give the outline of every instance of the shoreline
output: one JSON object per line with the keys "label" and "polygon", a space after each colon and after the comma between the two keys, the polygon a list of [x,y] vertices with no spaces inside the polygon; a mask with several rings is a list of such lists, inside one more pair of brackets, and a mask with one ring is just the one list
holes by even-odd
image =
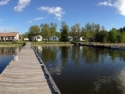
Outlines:
{"label": "shoreline", "polygon": [[32,46],[66,46],[75,45],[69,42],[31,42]]}
{"label": "shoreline", "polygon": [[78,43],[77,46],[85,46],[99,48],[103,48],[114,49],[125,50],[125,44],[123,43]]}
{"label": "shoreline", "polygon": [[37,45],[33,44],[31,45],[34,46],[71,46],[75,44],[35,44]]}
{"label": "shoreline", "polygon": [[0,42],[0,47],[15,47],[24,46],[25,44],[25,42],[23,41],[14,41],[10,42]]}

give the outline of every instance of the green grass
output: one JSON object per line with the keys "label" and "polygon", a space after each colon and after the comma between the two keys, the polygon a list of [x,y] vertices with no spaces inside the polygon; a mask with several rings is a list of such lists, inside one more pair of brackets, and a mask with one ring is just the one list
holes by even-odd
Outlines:
{"label": "green grass", "polygon": [[49,42],[43,41],[45,42],[31,42],[32,45],[70,45],[72,43],[70,42]]}
{"label": "green grass", "polygon": [[25,44],[25,42],[23,41],[13,41],[11,42],[0,42],[0,46],[21,46]]}
{"label": "green grass", "polygon": [[38,44],[67,44],[65,43],[69,44],[72,42],[49,42],[43,41],[45,42],[30,42],[33,44],[37,43]]}

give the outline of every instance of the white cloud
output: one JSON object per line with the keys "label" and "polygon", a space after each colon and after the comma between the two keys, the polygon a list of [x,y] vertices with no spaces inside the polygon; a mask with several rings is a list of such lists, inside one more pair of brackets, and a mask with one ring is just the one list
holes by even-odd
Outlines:
{"label": "white cloud", "polygon": [[46,17],[37,17],[39,18],[35,18],[32,20],[36,21],[44,19]]}
{"label": "white cloud", "polygon": [[118,13],[124,16],[125,16],[125,0],[116,0],[115,4],[116,10],[117,8]]}
{"label": "white cloud", "polygon": [[19,0],[18,5],[14,7],[14,10],[19,12],[22,11],[23,11],[23,9],[27,6],[28,6],[31,1],[32,0]]}
{"label": "white cloud", "polygon": [[106,1],[98,3],[99,6],[107,6],[114,7],[116,9],[118,13],[124,16],[125,16],[125,0],[115,0],[112,4],[111,0],[107,0],[109,1]]}
{"label": "white cloud", "polygon": [[60,20],[58,21],[62,20],[62,15],[65,14],[65,13],[61,7],[47,7],[43,6],[39,8],[38,9],[38,10],[43,11],[45,11],[49,13],[50,14],[54,14],[56,19]]}
{"label": "white cloud", "polygon": [[32,21],[28,21],[27,23],[32,23]]}
{"label": "white cloud", "polygon": [[103,6],[101,5],[106,6],[113,6],[115,5],[109,2],[105,1],[103,2],[98,3],[99,6]]}
{"label": "white cloud", "polygon": [[34,21],[38,21],[46,18],[44,17],[37,17],[39,18],[34,18],[34,19],[27,22],[28,23],[32,23]]}
{"label": "white cloud", "polygon": [[0,3],[0,5],[4,5],[9,4],[7,3],[11,0],[1,0]]}

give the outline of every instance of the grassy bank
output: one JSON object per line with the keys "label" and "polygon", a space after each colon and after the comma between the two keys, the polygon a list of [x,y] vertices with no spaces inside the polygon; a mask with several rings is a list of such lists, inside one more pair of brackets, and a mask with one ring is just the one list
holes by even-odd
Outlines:
{"label": "grassy bank", "polygon": [[22,46],[26,43],[23,41],[14,41],[12,42],[0,42],[0,47],[13,47]]}
{"label": "grassy bank", "polygon": [[32,46],[40,46],[38,45],[42,46],[40,45],[47,46],[57,46],[55,45],[59,46],[72,45],[71,42],[31,42]]}

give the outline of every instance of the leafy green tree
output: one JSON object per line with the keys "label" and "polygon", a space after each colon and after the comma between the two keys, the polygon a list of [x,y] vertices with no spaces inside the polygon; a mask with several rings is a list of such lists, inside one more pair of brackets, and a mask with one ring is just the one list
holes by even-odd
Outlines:
{"label": "leafy green tree", "polygon": [[75,25],[76,31],[76,35],[79,36],[81,35],[81,31],[80,24],[78,23],[76,24]]}
{"label": "leafy green tree", "polygon": [[73,41],[75,41],[76,34],[76,30],[75,26],[72,26],[71,29],[70,34],[73,38]]}
{"label": "leafy green tree", "polygon": [[99,35],[99,39],[100,41],[98,42],[104,42],[104,43],[108,42],[108,32],[105,30],[101,31],[100,31]]}
{"label": "leafy green tree", "polygon": [[41,24],[40,29],[41,27],[41,34],[43,38],[43,39],[47,39],[49,42],[50,35],[51,37],[49,25],[47,24]]}
{"label": "leafy green tree", "polygon": [[60,40],[64,42],[67,42],[68,40],[68,35],[69,29],[68,25],[64,22],[62,22],[60,32],[61,30],[61,39]]}
{"label": "leafy green tree", "polygon": [[24,38],[29,38],[29,34],[30,33],[26,32],[25,33],[20,36]]}
{"label": "leafy green tree", "polygon": [[[99,34],[101,27],[100,29],[100,24],[90,23],[86,23],[84,28],[83,26],[82,29],[82,34],[87,35],[85,36],[89,39],[88,40],[92,41],[99,40]],[[83,31],[84,31],[84,32],[83,33]],[[89,33],[88,34],[88,32],[89,32]]]}
{"label": "leafy green tree", "polygon": [[73,41],[74,41],[76,40],[76,36],[81,36],[81,31],[80,24],[76,23],[76,24],[72,26],[70,31],[69,34],[69,35],[73,37]]}
{"label": "leafy green tree", "polygon": [[58,38],[59,37],[60,40],[61,36],[60,32],[55,32],[55,34]]}
{"label": "leafy green tree", "polygon": [[117,36],[117,40],[120,44],[121,43],[125,42],[125,33],[123,32],[124,33],[120,32],[116,32],[118,33]]}
{"label": "leafy green tree", "polygon": [[109,32],[109,41],[115,43],[119,40],[117,40],[117,34],[118,36],[117,30],[114,28],[112,28]]}
{"label": "leafy green tree", "polygon": [[90,33],[92,33],[87,31],[82,31],[82,35],[84,36],[86,41],[90,41],[91,35]]}
{"label": "leafy green tree", "polygon": [[40,34],[40,27],[36,25],[33,26],[32,25],[29,29],[29,33],[28,31],[30,38],[31,36],[35,36],[39,34]]}
{"label": "leafy green tree", "polygon": [[56,31],[57,25],[56,23],[50,23],[50,28],[49,26],[50,30],[50,34],[51,36],[55,35]]}

